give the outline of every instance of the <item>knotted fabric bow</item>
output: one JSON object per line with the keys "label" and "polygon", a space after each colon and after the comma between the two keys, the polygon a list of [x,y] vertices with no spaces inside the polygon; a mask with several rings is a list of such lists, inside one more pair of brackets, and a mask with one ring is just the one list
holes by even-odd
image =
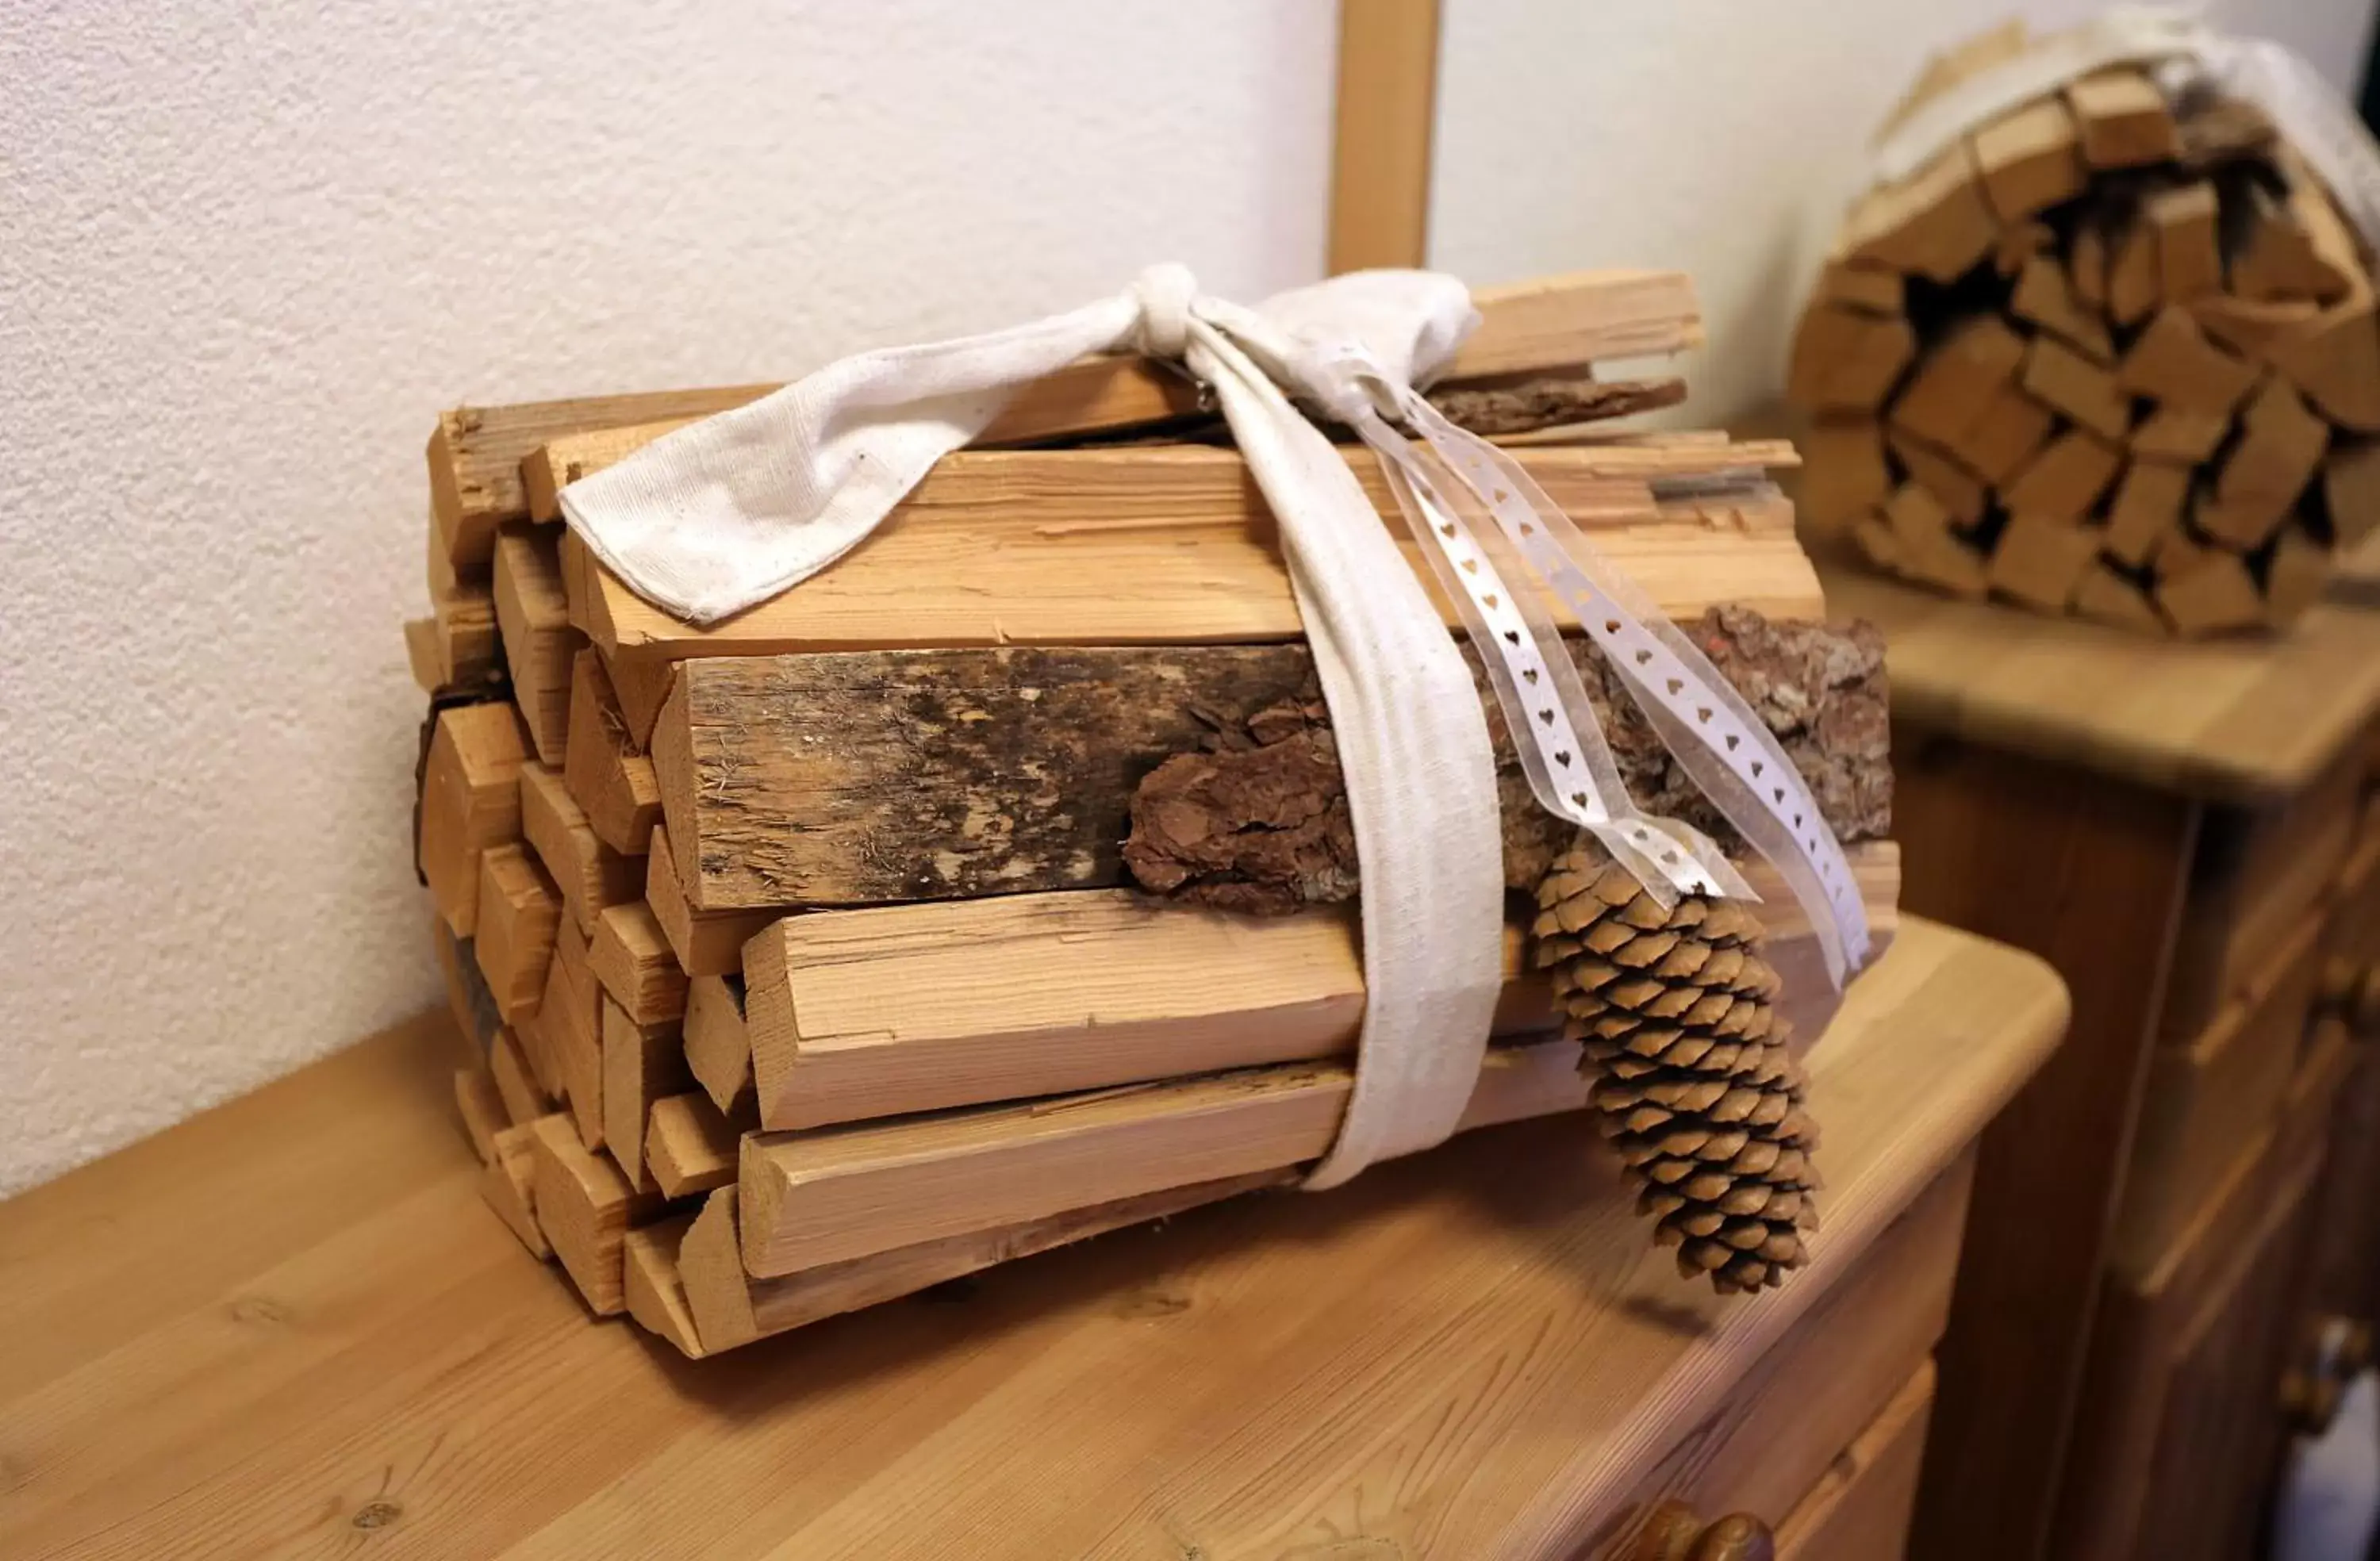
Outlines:
{"label": "knotted fabric bow", "polygon": [[2272,41],[2218,34],[2186,8],[2152,6],[2119,6],[2080,27],[2038,38],[2015,55],[1962,80],[1930,99],[1884,135],[1875,150],[1873,172],[1877,182],[1893,183],[1911,175],[1971,131],[2094,72],[2124,66],[2152,68],[2170,92],[2195,84],[2258,106],[2321,177],[2366,241],[2380,247],[2380,148],[2355,111],[2304,57]]}
{"label": "knotted fabric bow", "polygon": [[1548,588],[1597,642],[1671,752],[1744,837],[1778,865],[1810,916],[1838,985],[1866,955],[1866,921],[1845,860],[1786,755],[1722,676],[1593,547],[1508,454],[1446,422],[1412,387],[1448,360],[1477,319],[1461,283],[1433,272],[1364,272],[1285,294],[1253,310],[1199,294],[1184,267],[1159,266],[1123,293],[1077,310],[987,335],[856,355],[741,408],[693,424],[561,493],[565,516],[597,555],[639,595],[694,623],[710,623],[797,585],[862,541],[939,458],[978,436],[1019,387],[1088,354],[1128,350],[1179,362],[1211,389],[1275,518],[1344,769],[1361,876],[1366,1007],[1355,1085],[1334,1146],[1307,1185],[1335,1186],[1374,1160],[1429,1147],[1452,1133],[1477,1077],[1501,980],[1502,871],[1494,761],[1484,713],[1456,644],[1340,451],[1291,402],[1294,395],[1356,432],[1382,462],[1407,523],[1478,648],[1537,802],[1590,831],[1667,904],[1679,893],[1750,894],[1713,841],[1679,821],[1643,815],[1629,798],[1572,660],[1538,597]]}

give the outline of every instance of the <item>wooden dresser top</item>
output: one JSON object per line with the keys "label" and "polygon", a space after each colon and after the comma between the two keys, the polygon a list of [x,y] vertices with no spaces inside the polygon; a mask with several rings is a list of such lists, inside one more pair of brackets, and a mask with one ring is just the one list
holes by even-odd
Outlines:
{"label": "wooden dresser top", "polygon": [[1832,563],[1821,567],[1830,617],[1871,619],[1885,630],[1895,720],[2216,802],[2257,805],[2303,788],[2380,714],[2380,613],[2336,604],[2318,605],[2281,637],[2185,642],[2150,638],[2090,623],[1941,597]]}
{"label": "wooden dresser top", "polygon": [[1827,1214],[1812,1268],[1758,1301],[1725,1302],[1676,1278],[1580,1118],[1485,1131],[1326,1195],[1259,1194],[990,1271],[962,1288],[841,1318],[698,1363],[624,1323],[592,1325],[563,1280],[527,1258],[475,1194],[478,1168],[451,1113],[448,1072],[460,1044],[442,1015],[406,1025],[0,1206],[0,1554],[800,1556],[804,1557],[1316,1555],[1365,1534],[1422,1535],[1427,1555],[1566,1556],[1950,1160],[2053,1046],[2066,1018],[2063,986],[2032,956],[1912,920],[1812,1055]]}

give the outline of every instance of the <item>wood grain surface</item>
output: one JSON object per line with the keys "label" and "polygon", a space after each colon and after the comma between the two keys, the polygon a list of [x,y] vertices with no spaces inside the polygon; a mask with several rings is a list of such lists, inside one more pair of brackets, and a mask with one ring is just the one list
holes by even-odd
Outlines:
{"label": "wood grain surface", "polygon": [[2041,1555],[2082,1373],[2117,1200],[2138,1115],[2201,808],[2170,794],[2107,783],[2072,768],[1953,741],[1931,741],[1905,727],[1896,745],[1897,827],[1906,845],[1903,905],[2031,950],[2072,979],[2073,1036],[2022,1089],[1983,1138],[1958,1291],[1939,1353],[1941,1377],[1911,1553],[1928,1561],[1997,1561]]}
{"label": "wood grain surface", "polygon": [[2050,620],[1988,604],[1950,600],[1850,570],[1821,566],[1831,613],[1873,620],[1886,630],[1896,720],[2208,800],[2252,805],[2276,799],[2309,782],[2380,711],[2380,615],[2336,606],[2316,607],[2284,635],[2194,643],[2155,639],[2083,622]]}
{"label": "wood grain surface", "polygon": [[1324,1196],[1258,1194],[1002,1268],[964,1287],[823,1324],[699,1363],[626,1325],[593,1325],[556,1275],[528,1261],[475,1191],[479,1170],[450,1105],[458,1043],[444,1015],[414,1023],[0,1206],[2,1553],[11,1556],[883,1556],[1570,1555],[1925,1188],[2052,1045],[2065,1016],[2062,988],[2035,960],[1943,928],[1912,924],[1815,1055],[1814,1105],[1828,1126],[1828,1219],[1813,1268],[1758,1301],[1726,1303],[1678,1282],[1667,1253],[1649,1252],[1617,1175],[1572,1119],[1489,1130]]}

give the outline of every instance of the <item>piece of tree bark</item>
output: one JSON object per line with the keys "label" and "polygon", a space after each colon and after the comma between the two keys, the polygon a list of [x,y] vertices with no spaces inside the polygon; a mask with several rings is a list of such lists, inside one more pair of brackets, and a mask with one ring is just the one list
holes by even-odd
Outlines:
{"label": "piece of tree bark", "polygon": [[1485,437],[1501,437],[1619,417],[1682,404],[1687,390],[1682,378],[1667,377],[1638,381],[1600,381],[1583,378],[1532,379],[1500,386],[1441,386],[1427,393],[1427,400],[1457,427]]}
{"label": "piece of tree bark", "polygon": [[[1312,658],[1304,645],[874,652],[688,661],[656,731],[654,755],[682,885],[703,911],[873,903],[1114,885],[1126,880],[1121,853],[1134,788],[1159,763],[1309,689]],[[1880,641],[1870,632],[1778,623],[1744,611],[1720,611],[1694,629],[1722,662],[1773,683],[1774,714],[1825,768],[1841,753],[1838,772],[1815,777],[1821,806],[1839,834],[1856,840],[1881,832],[1888,792]],[[1606,700],[1606,730],[1641,804],[1716,824],[1633,707]],[[1552,841],[1519,841],[1524,883],[1551,859]],[[1536,816],[1508,757],[1507,817]],[[1603,682],[1598,658],[1579,642],[1594,684]]]}
{"label": "piece of tree bark", "polygon": [[[1215,731],[1198,752],[1175,755],[1143,780],[1134,794],[1124,863],[1142,888],[1220,909],[1275,914],[1355,897],[1359,880],[1352,823],[1327,709],[1309,688]],[[1888,833],[1890,785],[1882,640],[1871,626],[1770,623],[1756,614],[1721,609],[1687,630],[1779,738],[1812,789],[1831,828],[1847,842]],[[1600,657],[1589,649],[1578,659],[1616,760],[1640,806],[1687,819],[1731,847],[1741,844],[1639,715]],[[1490,708],[1490,729],[1497,746],[1507,888],[1530,889],[1578,832],[1536,805],[1497,710]]]}

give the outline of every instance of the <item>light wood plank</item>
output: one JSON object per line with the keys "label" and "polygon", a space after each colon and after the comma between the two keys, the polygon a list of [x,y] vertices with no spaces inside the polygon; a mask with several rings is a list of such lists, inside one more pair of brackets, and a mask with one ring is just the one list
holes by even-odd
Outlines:
{"label": "light wood plank", "polygon": [[1363,0],[1341,7],[1328,258],[1332,273],[1378,267],[1419,267],[1426,263],[1439,22],[1438,0]]}
{"label": "light wood plank", "polygon": [[591,647],[580,650],[574,662],[570,734],[563,769],[567,792],[599,841],[622,855],[636,856],[649,848],[651,832],[661,817],[660,791],[650,759],[633,742],[613,690],[602,655]]}
{"label": "light wood plank", "polygon": [[513,708],[504,701],[451,708],[439,713],[424,772],[420,807],[419,862],[438,909],[455,938],[471,938],[478,921],[482,852],[519,838],[521,824],[517,777],[529,747]]}
{"label": "light wood plank", "polygon": [[675,1022],[684,1015],[688,976],[679,966],[657,919],[644,901],[630,901],[606,909],[598,918],[595,933],[589,942],[589,965],[608,997],[624,1010],[635,1023],[645,1026]]}
{"label": "light wood plank", "polygon": [[732,1114],[750,1100],[752,1088],[751,1050],[747,1024],[744,980],[740,972],[729,976],[692,976],[683,1028],[688,1069],[719,1110]]}
{"label": "light wood plank", "polygon": [[[1119,645],[1280,641],[1303,635],[1272,525],[1234,454],[1171,448],[1099,466],[1083,464],[1050,470],[1050,486],[974,483],[953,507],[942,506],[939,476],[929,476],[866,544],[798,587],[705,630],[685,626],[641,600],[572,540],[582,586],[576,600],[579,624],[615,662],[625,654],[662,659],[820,650],[1033,644]],[[1689,618],[1719,602],[1741,602],[1775,617],[1824,617],[1813,574],[1792,536],[1791,506],[1767,483],[1721,484],[1674,501],[1656,501],[1645,484],[1651,473],[1741,470],[1784,458],[1790,446],[1761,444],[1573,445],[1527,451],[1532,471],[1605,552],[1673,618]],[[1378,502],[1390,502],[1372,465],[1360,461]],[[1161,515],[1125,514],[1170,491]],[[1452,605],[1433,595],[1451,623]]]}
{"label": "light wood plank", "polygon": [[562,764],[571,704],[571,664],[576,636],[568,623],[567,599],[560,570],[557,538],[517,528],[498,536],[492,570],[494,608],[516,706],[520,708],[540,761],[552,767]]}
{"label": "light wood plank", "polygon": [[[767,1127],[792,1129],[1345,1055],[1354,1049],[1365,1001],[1359,940],[1352,906],[1274,918],[1249,918],[1154,903],[1126,891],[1087,890],[788,916],[754,941],[747,954],[745,1004],[752,1075]],[[1808,928],[1773,869],[1755,861],[1743,868],[1763,898],[1772,961],[1806,1002],[1787,1001],[1784,1015],[1806,1042],[1826,1028],[1826,979]],[[1554,1012],[1546,979],[1526,968],[1518,928],[1507,933],[1498,1034],[1550,1027]],[[1899,850],[1888,841],[1850,848],[1853,868],[1879,949],[1888,945],[1897,923]]]}
{"label": "light wood plank", "polygon": [[534,1013],[540,1003],[562,908],[560,895],[529,852],[516,842],[506,842],[481,853],[474,955],[502,1016],[509,1024]]}
{"label": "light wood plank", "polygon": [[773,910],[707,912],[695,909],[688,901],[665,825],[656,825],[646,859],[645,902],[661,929],[680,970],[690,978],[740,974],[745,946],[780,914]]}
{"label": "light wood plank", "polygon": [[686,1092],[654,1099],[648,1114],[644,1159],[663,1198],[674,1201],[731,1185],[735,1180],[740,1135],[735,1126],[699,1092]]}
{"label": "light wood plank", "polygon": [[601,1044],[603,1144],[630,1187],[640,1194],[656,1191],[654,1180],[644,1160],[652,1107],[658,1100],[688,1088],[692,1082],[686,1070],[681,1028],[674,1022],[640,1025],[607,996],[601,1006]]}
{"label": "light wood plank", "polygon": [[643,887],[646,868],[636,858],[623,855],[598,839],[583,808],[571,797],[562,773],[531,760],[521,767],[519,780],[523,831],[561,893],[566,912],[582,933],[591,933],[597,916],[606,908],[636,898]]}

